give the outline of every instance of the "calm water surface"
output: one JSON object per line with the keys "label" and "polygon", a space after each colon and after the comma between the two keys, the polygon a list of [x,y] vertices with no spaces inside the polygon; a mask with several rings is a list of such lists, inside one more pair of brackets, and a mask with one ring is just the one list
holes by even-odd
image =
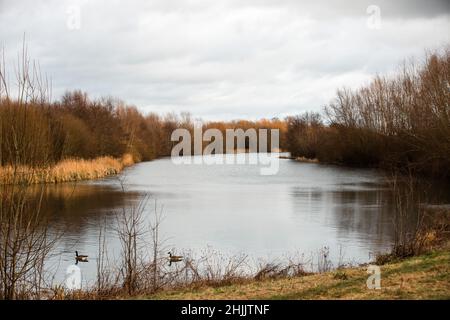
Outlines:
{"label": "calm water surface", "polygon": [[[115,212],[136,203],[146,194],[157,201],[157,209],[163,211],[164,219],[161,228],[161,238],[165,239],[165,247],[178,253],[184,250],[199,252],[209,247],[230,255],[244,253],[254,258],[275,259],[294,253],[314,254],[324,246],[329,246],[332,260],[335,264],[340,257],[347,261],[356,263],[370,261],[374,253],[388,250],[393,241],[392,206],[389,191],[384,184],[382,176],[376,170],[351,169],[336,166],[304,163],[280,158],[278,174],[270,176],[260,175],[260,165],[197,165],[174,165],[170,159],[161,159],[150,162],[144,162],[127,169],[119,177],[74,184],[64,184],[46,187],[45,198],[45,207],[53,216],[52,226],[66,230],[56,250],[57,255],[52,260],[52,266],[57,274],[57,279],[64,278],[66,267],[74,263],[74,250],[90,255],[90,263],[79,264],[83,272],[84,281],[91,282],[95,278],[99,231],[102,225],[107,225],[108,251],[116,258],[120,245],[115,233],[116,221]],[[150,200],[145,215],[149,217],[156,203]]]}

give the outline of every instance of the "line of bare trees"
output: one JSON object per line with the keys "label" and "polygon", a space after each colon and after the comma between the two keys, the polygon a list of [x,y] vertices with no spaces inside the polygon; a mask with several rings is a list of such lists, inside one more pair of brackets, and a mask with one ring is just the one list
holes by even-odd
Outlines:
{"label": "line of bare trees", "polygon": [[448,48],[427,54],[423,63],[405,63],[395,77],[376,76],[370,84],[357,90],[342,89],[337,91],[336,99],[325,108],[325,119],[318,114],[310,113],[287,118],[286,145],[293,155],[314,158],[324,161],[359,166],[373,166],[440,177],[450,177],[450,50]]}
{"label": "line of bare trees", "polygon": [[[148,160],[163,155],[169,155],[171,148],[170,136],[173,130],[183,124],[181,118],[175,114],[160,116],[156,114],[143,115],[134,107],[114,98],[89,99],[88,95],[80,91],[67,92],[59,101],[51,102],[51,90],[48,79],[41,73],[38,63],[29,59],[25,43],[16,65],[6,63],[4,50],[0,60],[0,166],[25,166],[37,167],[48,166],[66,158],[93,158],[101,156],[119,157],[126,153],[130,153],[138,160],[144,159]],[[14,78],[15,86],[10,85]]]}
{"label": "line of bare trees", "polygon": [[[103,156],[119,157],[126,153],[131,153],[136,161],[149,160],[162,156],[169,156],[175,142],[170,140],[172,132],[178,128],[185,128],[192,132],[194,127],[194,122],[189,113],[174,114],[170,113],[163,116],[153,113],[145,116],[138,111],[136,107],[127,105],[122,101],[111,98],[91,100],[86,93],[80,91],[66,92],[60,101],[51,103],[47,101],[38,103],[31,101],[26,103],[26,107],[19,102],[6,97],[0,98],[0,165],[5,166],[13,163],[40,167],[46,164],[52,164],[67,158],[80,158],[87,159]],[[285,121],[275,119],[271,120],[216,122],[206,122],[203,129],[214,128],[221,130],[239,128],[245,130],[250,128],[283,129]]]}
{"label": "line of bare trees", "polygon": [[[59,101],[51,102],[49,82],[41,73],[37,63],[31,60],[24,45],[18,67],[7,66],[3,55],[0,65],[0,166],[17,165],[36,167],[48,166],[67,158],[79,158],[88,159],[104,156],[120,157],[126,153],[133,155],[135,161],[146,160],[169,155],[175,142],[171,141],[171,133],[178,128],[184,128],[193,131],[194,121],[188,112],[161,114],[152,113],[144,115],[134,106],[127,104],[122,100],[109,97],[90,99],[87,93],[77,90],[65,93]],[[268,120],[263,119],[258,121],[207,122],[203,125],[205,129],[213,127],[223,131],[228,128],[240,128],[245,130],[249,128],[277,128],[283,130],[285,121],[277,119]],[[7,72],[14,68],[17,87],[11,87],[9,81],[11,77]]]}

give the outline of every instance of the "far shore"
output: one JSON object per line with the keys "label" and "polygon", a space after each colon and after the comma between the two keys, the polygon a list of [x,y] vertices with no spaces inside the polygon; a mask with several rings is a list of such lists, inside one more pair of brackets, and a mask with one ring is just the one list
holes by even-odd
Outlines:
{"label": "far shore", "polygon": [[279,159],[283,159],[294,160],[299,162],[312,163],[319,163],[319,160],[316,158],[311,159],[309,158],[303,157],[285,156],[279,156]]}

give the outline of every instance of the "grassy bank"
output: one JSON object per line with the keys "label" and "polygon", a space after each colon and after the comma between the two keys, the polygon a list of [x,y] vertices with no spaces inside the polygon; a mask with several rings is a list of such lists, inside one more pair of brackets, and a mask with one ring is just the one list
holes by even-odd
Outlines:
{"label": "grassy bank", "polygon": [[15,168],[11,166],[0,167],[0,184],[16,184],[25,183],[29,184],[48,183],[55,183],[79,181],[84,180],[96,179],[120,173],[124,168],[135,163],[133,157],[129,154],[125,154],[122,158],[102,157],[87,160],[83,159],[69,159],[63,160],[53,166],[42,168],[33,168],[26,166],[20,166]]}
{"label": "grassy bank", "polygon": [[450,299],[450,248],[448,247],[404,260],[381,265],[381,290],[368,290],[366,283],[368,276],[366,267],[349,268],[320,274],[314,274],[296,277],[258,281],[219,287],[205,287],[195,290],[179,290],[162,292],[158,294],[140,297],[146,299],[289,299]]}

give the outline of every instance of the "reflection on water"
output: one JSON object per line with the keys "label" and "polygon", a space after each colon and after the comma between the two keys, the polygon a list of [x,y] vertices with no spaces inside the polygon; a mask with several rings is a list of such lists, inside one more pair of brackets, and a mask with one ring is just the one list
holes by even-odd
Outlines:
{"label": "reflection on water", "polygon": [[118,208],[121,208],[139,197],[135,191],[126,193],[114,186],[105,184],[73,183],[64,184],[34,186],[32,192],[36,196],[43,195],[43,199],[41,209],[46,215],[50,215],[52,225],[64,231],[65,237],[77,236],[81,238],[88,236],[86,233],[90,226],[109,217],[113,217],[112,213]]}
{"label": "reflection on water", "polygon": [[50,260],[49,267],[52,273],[56,273],[56,277],[60,282],[64,277],[65,268],[75,262],[75,250],[89,253],[91,264],[84,265],[86,280],[91,279],[95,276],[95,258],[97,254],[99,231],[103,225],[110,231],[106,237],[117,245],[112,234],[116,220],[115,211],[128,206],[139,198],[139,194],[135,192],[124,192],[116,186],[103,183],[99,184],[86,182],[84,183],[67,183],[52,185],[42,185],[32,186],[29,191],[30,197],[36,201],[42,196],[41,212],[49,218],[52,231],[60,237],[57,247]]}
{"label": "reflection on water", "polygon": [[[125,181],[125,193],[118,179],[112,178],[91,182],[46,186],[44,190],[44,209],[52,218],[52,226],[64,229],[64,234],[52,262],[62,278],[67,266],[73,263],[75,249],[90,256],[90,262],[81,266],[85,280],[92,280],[95,276],[99,231],[102,225],[107,224],[107,241],[110,253],[117,253],[120,246],[114,231],[116,221],[114,212],[136,202],[145,194],[149,194],[163,211],[165,217],[161,230],[161,237],[167,240],[165,245],[179,252],[183,250],[201,250],[209,246],[222,252],[231,254],[244,253],[251,257],[273,259],[292,252],[312,253],[327,245],[331,251],[331,258],[335,263],[342,253],[346,261],[367,262],[375,252],[388,250],[393,240],[392,213],[393,209],[391,196],[380,175],[374,170],[351,169],[334,166],[304,163],[281,159],[278,174],[271,176],[260,176],[258,165],[174,165],[169,158],[154,161],[137,164],[124,172],[120,178]],[[150,215],[151,208],[147,208],[146,215]]]}

